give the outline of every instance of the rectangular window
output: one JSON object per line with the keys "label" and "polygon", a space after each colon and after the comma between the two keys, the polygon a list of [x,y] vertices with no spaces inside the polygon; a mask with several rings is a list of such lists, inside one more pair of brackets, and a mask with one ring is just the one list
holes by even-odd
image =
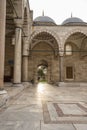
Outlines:
{"label": "rectangular window", "polygon": [[72,55],[72,46],[69,44],[67,44],[65,49],[66,51],[66,55],[69,55],[67,56]]}
{"label": "rectangular window", "polygon": [[66,78],[69,79],[73,79],[73,67],[72,66],[68,66],[67,68],[66,66]]}

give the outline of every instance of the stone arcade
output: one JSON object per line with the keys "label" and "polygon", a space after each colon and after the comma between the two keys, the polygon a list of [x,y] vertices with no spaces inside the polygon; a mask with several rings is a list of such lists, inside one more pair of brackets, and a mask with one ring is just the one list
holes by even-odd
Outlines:
{"label": "stone arcade", "polygon": [[48,83],[81,83],[87,82],[87,23],[86,23],[82,20],[80,18],[74,17],[69,18],[64,21],[61,25],[57,25],[53,19],[47,16],[40,16],[33,20],[33,12],[30,8],[28,0],[0,0],[0,90],[4,89],[4,82],[11,82],[16,85],[21,84],[23,83],[21,82],[29,82],[34,79],[34,82],[38,82],[38,75],[37,71],[39,66],[45,66],[46,70],[45,77]]}

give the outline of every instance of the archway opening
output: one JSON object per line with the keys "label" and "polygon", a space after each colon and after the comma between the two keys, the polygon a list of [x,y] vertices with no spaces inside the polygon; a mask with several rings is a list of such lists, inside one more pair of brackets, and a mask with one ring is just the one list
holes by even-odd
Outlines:
{"label": "archway opening", "polygon": [[87,80],[86,76],[87,78],[87,73],[85,67],[86,69],[87,63],[87,45],[86,47],[87,40],[87,36],[85,34],[78,32],[71,34],[67,39],[65,43],[65,48],[64,63],[64,77],[65,75],[64,80],[70,82],[74,81],[77,82],[81,81],[84,82]]}
{"label": "archway opening", "polygon": [[47,65],[41,64],[43,65],[39,65],[37,68],[37,81],[40,82],[47,82],[47,72],[48,68]]}
{"label": "archway opening", "polygon": [[[30,50],[29,48],[30,52],[29,63],[30,64],[29,67],[30,65],[29,72],[30,72],[29,77],[30,81],[32,79],[34,79],[35,82],[37,82],[41,80],[45,80],[49,83],[53,82],[57,82],[59,79],[59,75],[58,71],[59,72],[58,68],[59,62],[59,49],[58,44],[56,40],[50,33],[44,32],[40,32],[39,34],[35,35],[35,36],[32,40],[30,46]],[[37,73],[41,73],[43,75],[42,77]],[[43,60],[47,62],[47,64],[44,62],[40,62]],[[45,74],[44,72],[45,70]]]}

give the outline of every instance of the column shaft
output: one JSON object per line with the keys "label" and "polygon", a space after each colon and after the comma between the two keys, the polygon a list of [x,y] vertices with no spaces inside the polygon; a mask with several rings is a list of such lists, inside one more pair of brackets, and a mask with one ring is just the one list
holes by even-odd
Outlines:
{"label": "column shaft", "polygon": [[28,82],[28,56],[24,56],[23,59],[23,82]]}
{"label": "column shaft", "polygon": [[63,56],[60,56],[60,63],[59,68],[60,66],[59,70],[60,68],[60,82],[63,82],[64,80],[64,69],[63,60]]}
{"label": "column shaft", "polygon": [[6,0],[0,0],[0,89],[1,89],[5,88],[3,87],[4,85],[3,81],[4,79],[4,60],[5,54],[4,56],[5,52],[5,28],[6,14]]}
{"label": "column shaft", "polygon": [[28,37],[24,37],[23,40],[23,67],[22,65],[23,69],[22,71],[23,77],[22,76],[23,82],[28,82],[28,60],[29,52],[28,47],[29,49],[29,44]]}
{"label": "column shaft", "polygon": [[18,28],[16,28],[16,35],[15,33],[16,37],[15,48],[15,52],[14,57],[15,55],[14,60],[14,78],[13,82],[17,84],[20,83],[21,83],[21,56],[22,58],[21,53],[22,47],[21,43],[22,45],[21,41],[22,43],[21,38],[22,31],[20,27]]}

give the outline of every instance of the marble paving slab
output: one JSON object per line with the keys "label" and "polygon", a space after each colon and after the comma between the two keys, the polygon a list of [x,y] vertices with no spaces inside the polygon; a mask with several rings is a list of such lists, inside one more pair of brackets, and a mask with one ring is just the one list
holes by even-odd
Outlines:
{"label": "marble paving slab", "polygon": [[75,123],[81,124],[82,123],[87,124],[87,108],[86,108],[80,104],[78,103],[61,103],[63,104],[56,102],[57,103],[51,102],[46,102],[44,101],[42,102],[43,106],[43,114],[44,122],[47,124],[57,124],[66,123],[70,124]]}

